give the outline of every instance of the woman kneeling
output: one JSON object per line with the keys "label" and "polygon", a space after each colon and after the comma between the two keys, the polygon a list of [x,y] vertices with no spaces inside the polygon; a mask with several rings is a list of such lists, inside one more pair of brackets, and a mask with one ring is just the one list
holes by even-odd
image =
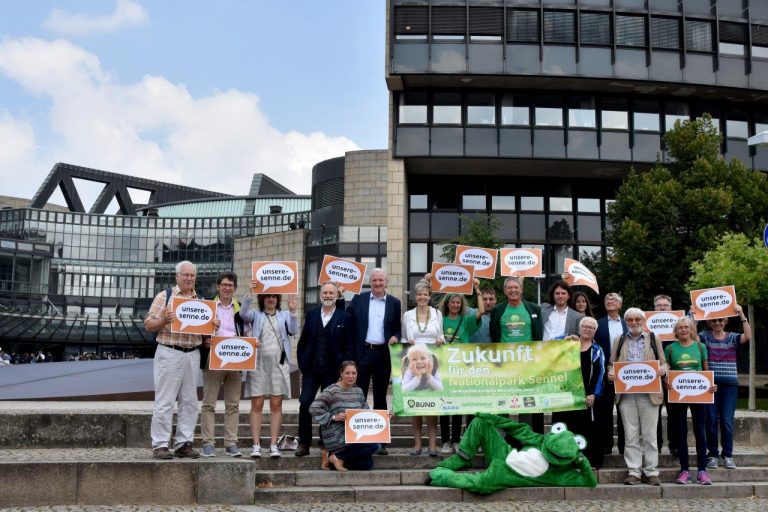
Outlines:
{"label": "woman kneeling", "polygon": [[378,451],[380,446],[372,443],[350,444],[345,444],[345,422],[347,409],[369,409],[362,390],[356,385],[357,375],[357,364],[353,361],[344,361],[340,368],[340,378],[338,382],[325,388],[311,405],[309,411],[313,418],[320,426],[321,440],[325,447],[322,453],[323,457],[322,469],[330,469],[331,464],[337,471],[358,470],[369,470],[373,468],[373,455]]}

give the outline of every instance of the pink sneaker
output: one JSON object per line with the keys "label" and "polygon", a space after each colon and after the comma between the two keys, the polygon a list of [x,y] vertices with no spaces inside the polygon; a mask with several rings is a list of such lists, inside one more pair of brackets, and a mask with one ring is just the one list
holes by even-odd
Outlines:
{"label": "pink sneaker", "polygon": [[676,480],[676,484],[688,484],[690,481],[690,472],[687,470],[682,470],[679,474]]}
{"label": "pink sneaker", "polygon": [[712,485],[712,482],[707,472],[705,471],[699,471],[698,474],[697,480],[699,484],[704,485]]}

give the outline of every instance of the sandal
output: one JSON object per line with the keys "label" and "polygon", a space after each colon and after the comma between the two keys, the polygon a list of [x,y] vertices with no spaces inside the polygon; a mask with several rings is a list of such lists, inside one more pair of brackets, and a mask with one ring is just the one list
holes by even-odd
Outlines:
{"label": "sandal", "polygon": [[420,448],[416,449],[416,447],[409,452],[410,457],[411,456],[417,456],[421,455],[422,449]]}
{"label": "sandal", "polygon": [[344,465],[342,460],[337,457],[333,454],[332,453],[329,457],[329,461],[336,470],[340,472],[346,472],[347,470]]}
{"label": "sandal", "polygon": [[431,457],[438,457],[439,455],[438,451],[436,450],[430,450],[432,449],[428,450],[428,455]]}

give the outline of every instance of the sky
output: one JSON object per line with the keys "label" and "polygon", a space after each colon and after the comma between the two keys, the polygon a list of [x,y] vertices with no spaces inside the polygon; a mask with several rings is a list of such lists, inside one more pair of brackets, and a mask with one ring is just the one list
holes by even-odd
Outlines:
{"label": "sky", "polygon": [[[387,148],[387,92],[384,77],[385,0],[81,0],[0,0],[0,195],[31,198],[55,163],[61,162],[237,195],[247,194],[253,172],[263,172],[298,193],[310,194],[312,165],[350,150]],[[78,186],[87,210],[101,187]]]}

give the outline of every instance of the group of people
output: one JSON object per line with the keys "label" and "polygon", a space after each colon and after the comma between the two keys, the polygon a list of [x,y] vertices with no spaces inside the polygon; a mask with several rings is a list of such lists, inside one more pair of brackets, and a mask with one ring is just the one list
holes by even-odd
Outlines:
{"label": "group of people", "polygon": [[[320,286],[320,306],[306,313],[296,352],[301,382],[297,457],[310,454],[313,421],[319,425],[322,469],[372,469],[374,454],[387,455],[387,445],[344,443],[345,410],[368,408],[368,390],[372,389],[374,409],[388,410],[386,398],[391,366],[389,344],[408,344],[403,360],[402,389],[441,389],[439,368],[425,345],[449,343],[542,341],[567,338],[580,341],[580,359],[587,409],[553,413],[553,422],[565,422],[571,431],[587,439],[586,455],[592,467],[601,468],[604,456],[613,450],[613,407],[617,407],[618,451],[623,454],[628,470],[625,483],[659,485],[658,456],[662,444],[661,409],[666,393],[616,394],[614,363],[658,360],[661,378],[670,370],[714,370],[714,404],[667,404],[667,436],[671,453],[680,457],[679,484],[691,482],[687,444],[687,411],[691,409],[697,456],[697,481],[702,484],[712,483],[706,470],[720,466],[733,469],[733,424],[738,386],[735,357],[738,346],[749,341],[752,333],[740,306],[735,309],[743,324],[743,334],[725,332],[726,319],[707,320],[707,329],[697,333],[694,320],[684,316],[674,325],[675,341],[662,343],[644,328],[644,311],[631,307],[621,317],[622,299],[616,292],[605,295],[605,317],[595,320],[587,294],[572,290],[565,279],[553,283],[542,306],[523,300],[523,277],[511,276],[504,281],[504,302],[498,304],[494,289],[474,281],[478,307],[472,311],[462,295],[446,294],[435,308],[427,274],[413,289],[416,306],[401,316],[401,301],[387,293],[387,273],[381,268],[370,272],[370,290],[355,296],[348,306],[343,299],[344,287],[329,282]],[[208,340],[198,335],[170,333],[173,316],[165,290],[156,297],[145,322],[146,330],[158,332],[154,371],[156,396],[152,425],[152,439],[155,458],[199,457],[191,443],[198,412],[193,369],[203,367],[204,393],[201,424],[204,456],[214,456],[213,414],[219,389],[225,387],[225,453],[238,457],[237,424],[241,372],[206,369]],[[261,457],[260,436],[263,404],[267,396],[270,409],[270,456],[280,457],[277,441],[281,427],[282,399],[289,395],[290,336],[299,332],[295,298],[287,301],[289,311],[281,311],[279,295],[259,295],[257,309],[248,296],[241,306],[234,297],[238,277],[228,271],[218,278],[216,335],[251,335],[258,338],[258,369],[246,373],[246,396],[251,398],[252,457]],[[442,453],[453,453],[471,416],[440,416]],[[192,263],[180,262],[171,296],[194,298],[196,270]],[[438,456],[436,417],[426,417],[429,456]],[[412,418],[413,456],[422,454],[422,417]],[[543,434],[544,414],[520,414],[519,420]],[[178,395],[179,412],[173,453],[169,448],[172,409]],[[661,294],[654,299],[655,310],[671,310],[671,298]]]}

